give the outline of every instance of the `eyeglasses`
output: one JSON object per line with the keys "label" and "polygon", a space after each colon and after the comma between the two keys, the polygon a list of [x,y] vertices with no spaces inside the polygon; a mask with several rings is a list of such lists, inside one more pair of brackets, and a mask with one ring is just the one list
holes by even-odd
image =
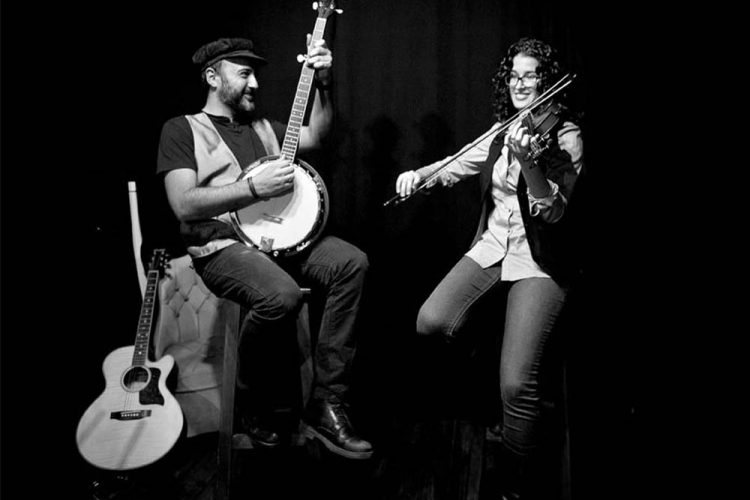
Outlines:
{"label": "eyeglasses", "polygon": [[510,86],[514,86],[518,83],[519,79],[522,81],[523,85],[527,87],[532,86],[537,83],[540,78],[537,74],[533,73],[529,73],[525,74],[521,77],[515,73],[511,73],[505,77],[505,83]]}

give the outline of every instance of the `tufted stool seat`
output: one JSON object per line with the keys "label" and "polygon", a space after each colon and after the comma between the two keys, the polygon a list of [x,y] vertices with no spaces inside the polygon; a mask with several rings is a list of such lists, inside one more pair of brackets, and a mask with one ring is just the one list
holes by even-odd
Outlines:
{"label": "tufted stool seat", "polygon": [[184,411],[188,437],[219,430],[223,368],[224,341],[227,334],[236,335],[239,327],[240,307],[231,301],[219,298],[209,291],[203,282],[193,269],[189,254],[170,260],[165,276],[159,284],[159,312],[154,337],[154,348],[156,360],[167,353],[173,356],[177,367],[177,382],[173,392]]}

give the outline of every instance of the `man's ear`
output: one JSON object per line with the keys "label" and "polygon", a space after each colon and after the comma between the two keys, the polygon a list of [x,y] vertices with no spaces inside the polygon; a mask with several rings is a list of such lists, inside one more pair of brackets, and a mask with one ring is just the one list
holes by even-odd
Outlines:
{"label": "man's ear", "polygon": [[206,82],[209,87],[214,88],[218,88],[218,82],[220,77],[217,71],[213,66],[209,66],[204,72],[204,77]]}

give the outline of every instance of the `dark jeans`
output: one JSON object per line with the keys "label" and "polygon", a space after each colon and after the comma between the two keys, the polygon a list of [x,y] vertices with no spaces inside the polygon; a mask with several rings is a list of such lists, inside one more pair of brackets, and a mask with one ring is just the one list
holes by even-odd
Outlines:
{"label": "dark jeans", "polygon": [[249,361],[254,338],[292,331],[301,303],[300,285],[313,288],[313,293],[322,297],[323,307],[315,352],[315,376],[313,399],[328,399],[341,400],[348,389],[350,370],[356,349],[354,326],[360,303],[365,275],[369,265],[366,254],[354,246],[338,238],[329,236],[318,241],[310,248],[298,255],[277,259],[244,244],[237,243],[208,256],[194,259],[194,267],[209,289],[216,295],[234,301],[247,310],[240,332],[240,383],[251,388],[258,386],[258,381],[253,379],[254,370]]}
{"label": "dark jeans", "polygon": [[497,325],[490,325],[502,339],[499,368],[500,390],[503,414],[503,442],[508,449],[521,456],[529,455],[539,443],[539,424],[545,405],[541,386],[543,367],[551,334],[565,302],[567,291],[548,278],[531,278],[510,282],[500,281],[500,264],[484,269],[465,255],[443,279],[420,309],[417,321],[417,330],[420,334],[441,336],[450,340],[460,336],[462,328],[477,301],[487,292],[501,292],[505,300],[505,321],[502,329]]}

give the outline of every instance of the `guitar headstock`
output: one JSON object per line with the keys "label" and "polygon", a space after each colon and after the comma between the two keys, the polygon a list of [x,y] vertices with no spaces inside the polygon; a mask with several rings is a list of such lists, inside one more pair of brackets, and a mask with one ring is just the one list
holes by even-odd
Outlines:
{"label": "guitar headstock", "polygon": [[343,13],[343,9],[337,9],[335,4],[335,0],[321,0],[312,3],[313,9],[318,11],[318,17],[326,19],[335,12],[339,14]]}
{"label": "guitar headstock", "polygon": [[149,272],[157,272],[159,276],[162,277],[167,264],[168,256],[166,249],[162,248],[158,248],[153,250],[152,256],[149,265]]}

